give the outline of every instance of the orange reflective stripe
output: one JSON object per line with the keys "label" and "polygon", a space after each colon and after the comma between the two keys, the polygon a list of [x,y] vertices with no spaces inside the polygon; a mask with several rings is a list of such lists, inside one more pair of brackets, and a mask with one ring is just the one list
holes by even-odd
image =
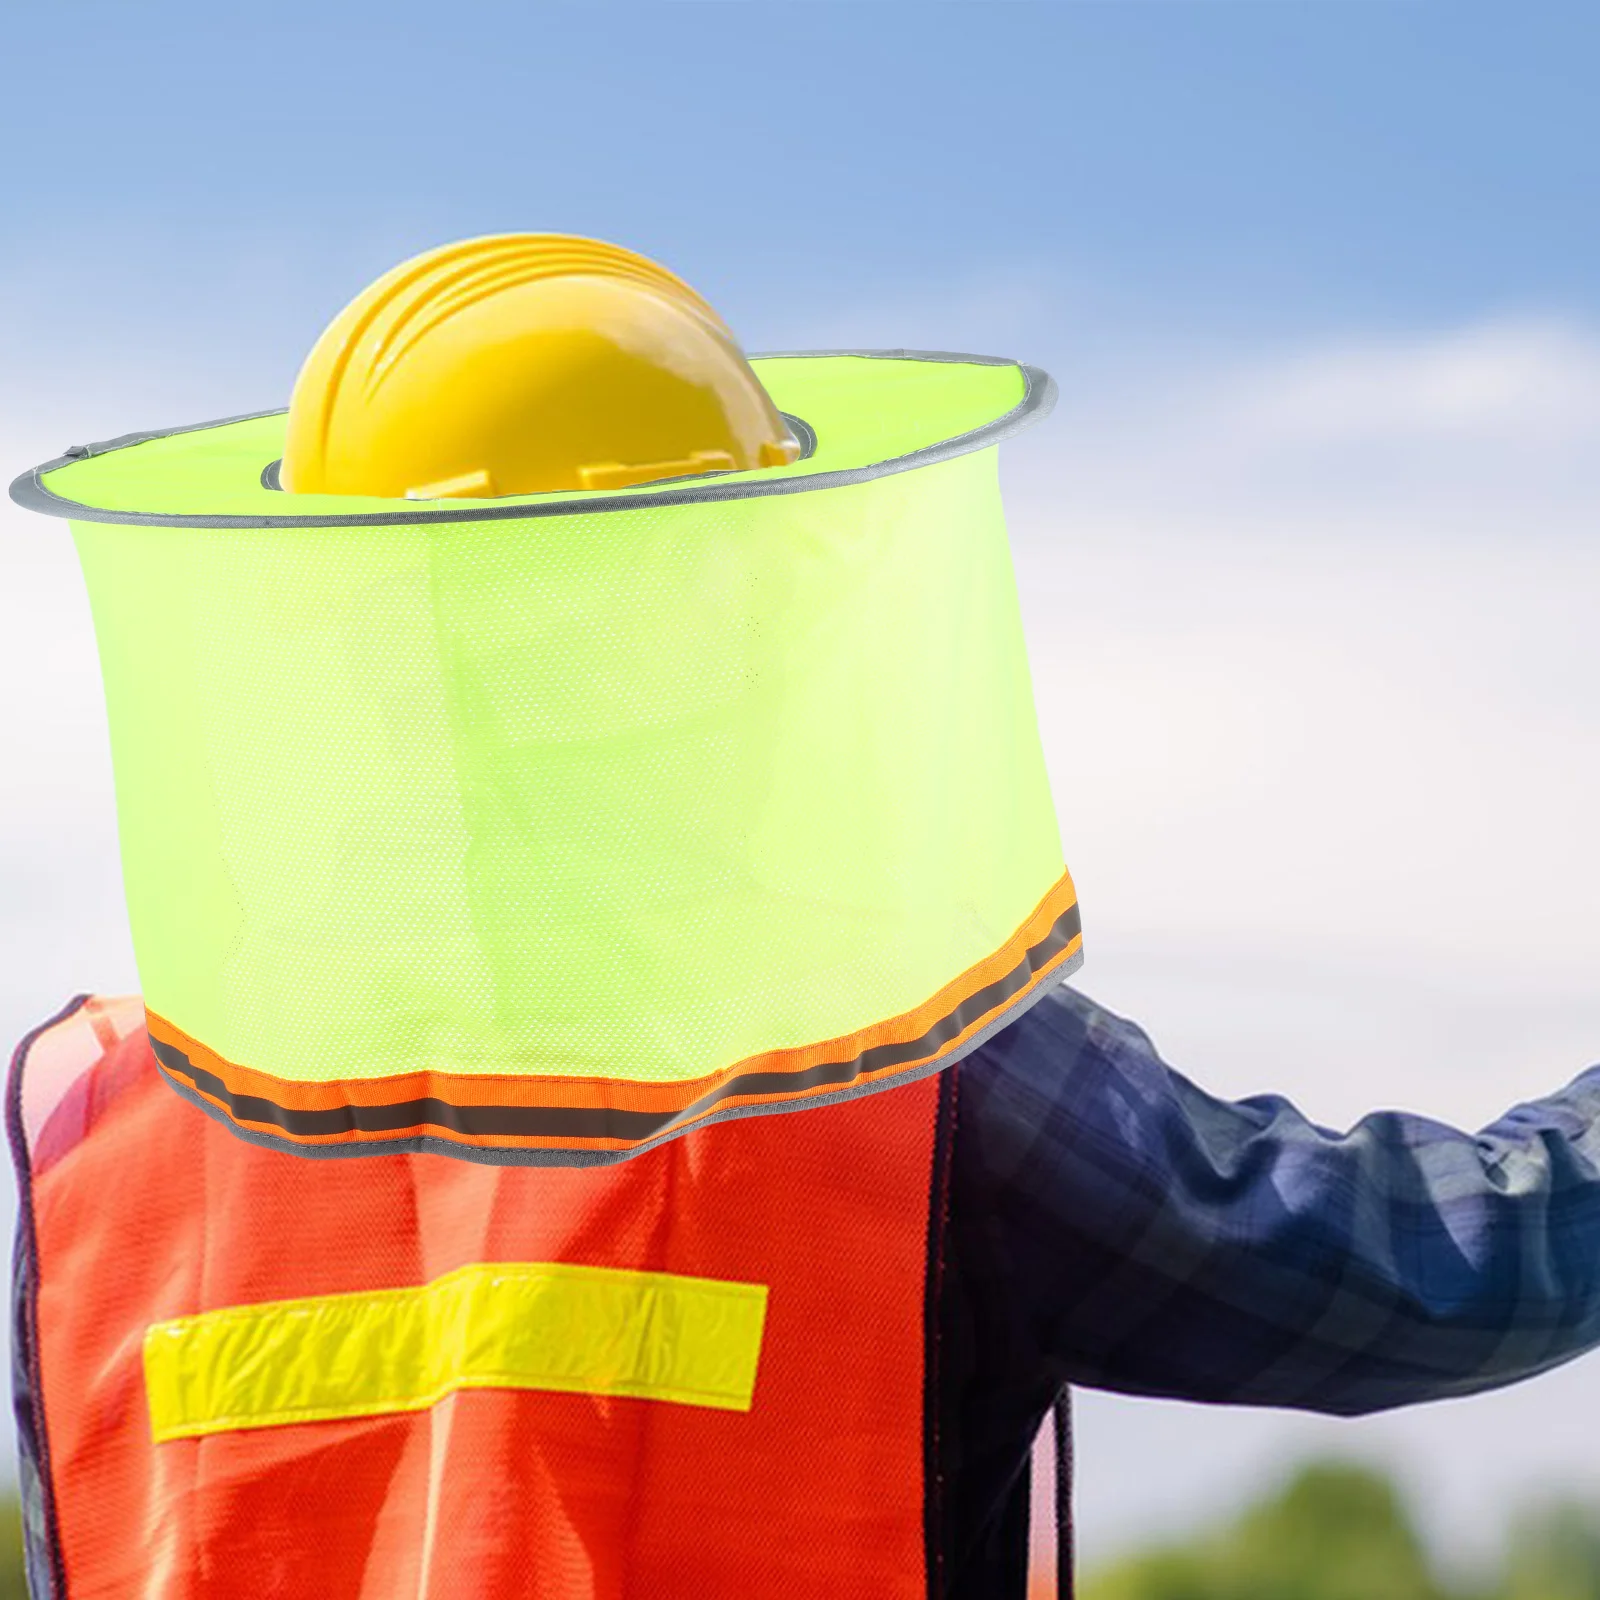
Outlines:
{"label": "orange reflective stripe", "polygon": [[675,1084],[539,1075],[409,1073],[386,1079],[295,1083],[226,1060],[152,1012],[149,1033],[159,1064],[175,1084],[245,1128],[309,1147],[384,1143],[424,1135],[466,1148],[630,1153],[655,1140],[754,1106],[783,1106],[827,1100],[927,1070],[953,1057],[978,1036],[1015,1013],[1082,953],[1081,929],[1075,890],[1065,874],[1007,944],[913,1011],[831,1041],[754,1056],[710,1076]]}

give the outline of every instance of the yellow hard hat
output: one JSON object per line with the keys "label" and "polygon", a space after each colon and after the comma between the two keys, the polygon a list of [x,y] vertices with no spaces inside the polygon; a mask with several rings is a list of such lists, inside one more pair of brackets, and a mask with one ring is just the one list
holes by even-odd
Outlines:
{"label": "yellow hard hat", "polygon": [[789,464],[801,452],[726,325],[688,285],[646,257],[599,241],[559,234],[507,234],[449,244],[401,264],[360,294],[327,327],[299,373],[289,408],[280,483],[291,492],[437,498],[616,489],[673,477]]}

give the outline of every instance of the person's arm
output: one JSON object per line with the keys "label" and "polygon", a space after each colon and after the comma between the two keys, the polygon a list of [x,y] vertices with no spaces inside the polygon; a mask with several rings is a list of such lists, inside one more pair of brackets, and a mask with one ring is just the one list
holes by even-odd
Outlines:
{"label": "person's arm", "polygon": [[1129,1393],[1352,1414],[1483,1390],[1547,1370],[1600,1342],[1600,1067],[1545,1100],[1518,1107],[1475,1136],[1411,1114],[1374,1113],[1343,1135],[1314,1126],[1281,1097],[1228,1102],[1207,1095],[1162,1062],[1146,1034],[1066,987],[1047,997],[959,1066],[953,1209],[970,1292],[1005,1295],[1026,1344],[1059,1380]]}

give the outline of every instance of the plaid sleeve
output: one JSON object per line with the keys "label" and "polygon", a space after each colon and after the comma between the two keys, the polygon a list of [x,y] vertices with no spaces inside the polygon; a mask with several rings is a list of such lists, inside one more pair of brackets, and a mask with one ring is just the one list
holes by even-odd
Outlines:
{"label": "plaid sleeve", "polygon": [[1314,1125],[1282,1098],[1266,1096],[1230,1103],[1204,1093],[1166,1065],[1142,1030],[1063,986],[960,1065],[952,1222],[967,1233],[960,1251],[967,1295],[1004,1300],[1016,1332],[1055,1379],[1134,1394],[1354,1414],[1494,1388],[1558,1365],[1600,1342],[1600,1068],[1592,1068],[1557,1095],[1515,1109],[1475,1136],[1414,1115],[1377,1112],[1342,1135]]}

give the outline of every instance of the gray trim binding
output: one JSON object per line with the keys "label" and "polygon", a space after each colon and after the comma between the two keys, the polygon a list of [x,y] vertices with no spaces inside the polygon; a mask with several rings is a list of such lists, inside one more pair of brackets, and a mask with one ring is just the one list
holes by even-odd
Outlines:
{"label": "gray trim binding", "polygon": [[964,1043],[933,1061],[897,1073],[885,1081],[857,1084],[831,1092],[823,1099],[801,1096],[791,1103],[780,1102],[727,1107],[686,1126],[678,1126],[623,1150],[530,1149],[523,1147],[485,1147],[429,1135],[338,1145],[312,1145],[242,1125],[164,1068],[161,1074],[170,1088],[246,1142],[310,1159],[359,1159],[366,1156],[402,1153],[431,1153],[488,1165],[531,1167],[586,1167],[614,1165],[713,1124],[749,1116],[780,1114],[809,1110],[893,1088],[938,1072],[967,1057],[1016,1020],[1083,964],[1081,947]]}
{"label": "gray trim binding", "polygon": [[282,414],[286,408],[271,408],[254,412],[232,415],[214,420],[162,429],[134,432],[90,444],[69,446],[60,457],[33,470],[37,473],[51,471],[75,461],[106,454],[158,439]]}
{"label": "gray trim binding", "polygon": [[704,1094],[675,1108],[651,1110],[605,1104],[576,1106],[538,1103],[481,1104],[437,1092],[407,1094],[395,1086],[395,1097],[376,1103],[343,1098],[343,1103],[320,1107],[298,1106],[236,1088],[224,1076],[191,1058],[186,1049],[150,1031],[151,1047],[162,1069],[224,1108],[235,1122],[260,1126],[302,1141],[353,1132],[389,1138],[419,1136],[431,1125],[448,1131],[443,1135],[465,1141],[480,1137],[501,1140],[579,1138],[591,1149],[601,1140],[617,1140],[630,1149],[674,1128],[688,1128],[718,1107],[754,1096],[780,1095],[787,1099],[866,1080],[881,1081],[887,1072],[932,1060],[1043,979],[1081,936],[1081,914],[1075,900],[1007,973],[973,992],[914,1039],[878,1043],[798,1071],[764,1068],[752,1060],[735,1063]]}
{"label": "gray trim binding", "polygon": [[901,349],[844,349],[762,352],[748,358],[752,360],[768,360],[816,358],[857,357],[990,366],[1025,366],[1013,358],[944,351]]}
{"label": "gray trim binding", "polygon": [[401,526],[601,513],[809,492],[847,486],[938,463],[993,445],[1048,415],[1058,398],[1056,384],[1043,369],[999,357],[905,350],[852,350],[758,354],[752,360],[854,357],[1018,367],[1024,377],[1024,397],[1012,410],[984,425],[903,455],[866,466],[793,477],[732,482],[700,481],[688,492],[665,489],[646,494],[597,494],[466,509],[422,509],[423,502],[402,511],[335,515],[223,515],[134,512],[101,509],[64,498],[43,485],[42,476],[83,459],[170,436],[278,414],[277,410],[254,412],[181,427],[125,435],[90,445],[71,447],[65,454],[18,476],[10,486],[10,499],[26,510],[100,524],[131,524],[197,528],[235,528]]}
{"label": "gray trim binding", "polygon": [[800,444],[801,452],[798,461],[807,460],[814,456],[818,446],[817,432],[803,419],[794,414],[781,411],[778,414],[788,427],[792,437]]}
{"label": "gray trim binding", "polygon": [[[792,437],[800,444],[801,452],[797,460],[802,461],[812,458],[817,448],[817,436],[815,430],[801,418],[790,413],[780,411],[779,415],[787,426]],[[262,470],[259,480],[261,487],[266,490],[282,492],[281,475],[282,457],[268,463]],[[681,482],[706,478],[716,474],[702,473],[685,475],[670,481]]]}
{"label": "gray trim binding", "polygon": [[13,1254],[11,1379],[27,1590],[34,1600],[64,1600],[68,1593],[47,1417],[45,1413],[38,1303],[42,1273],[38,1244],[34,1190],[34,1151],[30,1146],[23,1115],[23,1087],[31,1048],[48,1030],[80,1011],[92,997],[81,993],[23,1038],[13,1053],[5,1088],[5,1121],[18,1192],[18,1208]]}

